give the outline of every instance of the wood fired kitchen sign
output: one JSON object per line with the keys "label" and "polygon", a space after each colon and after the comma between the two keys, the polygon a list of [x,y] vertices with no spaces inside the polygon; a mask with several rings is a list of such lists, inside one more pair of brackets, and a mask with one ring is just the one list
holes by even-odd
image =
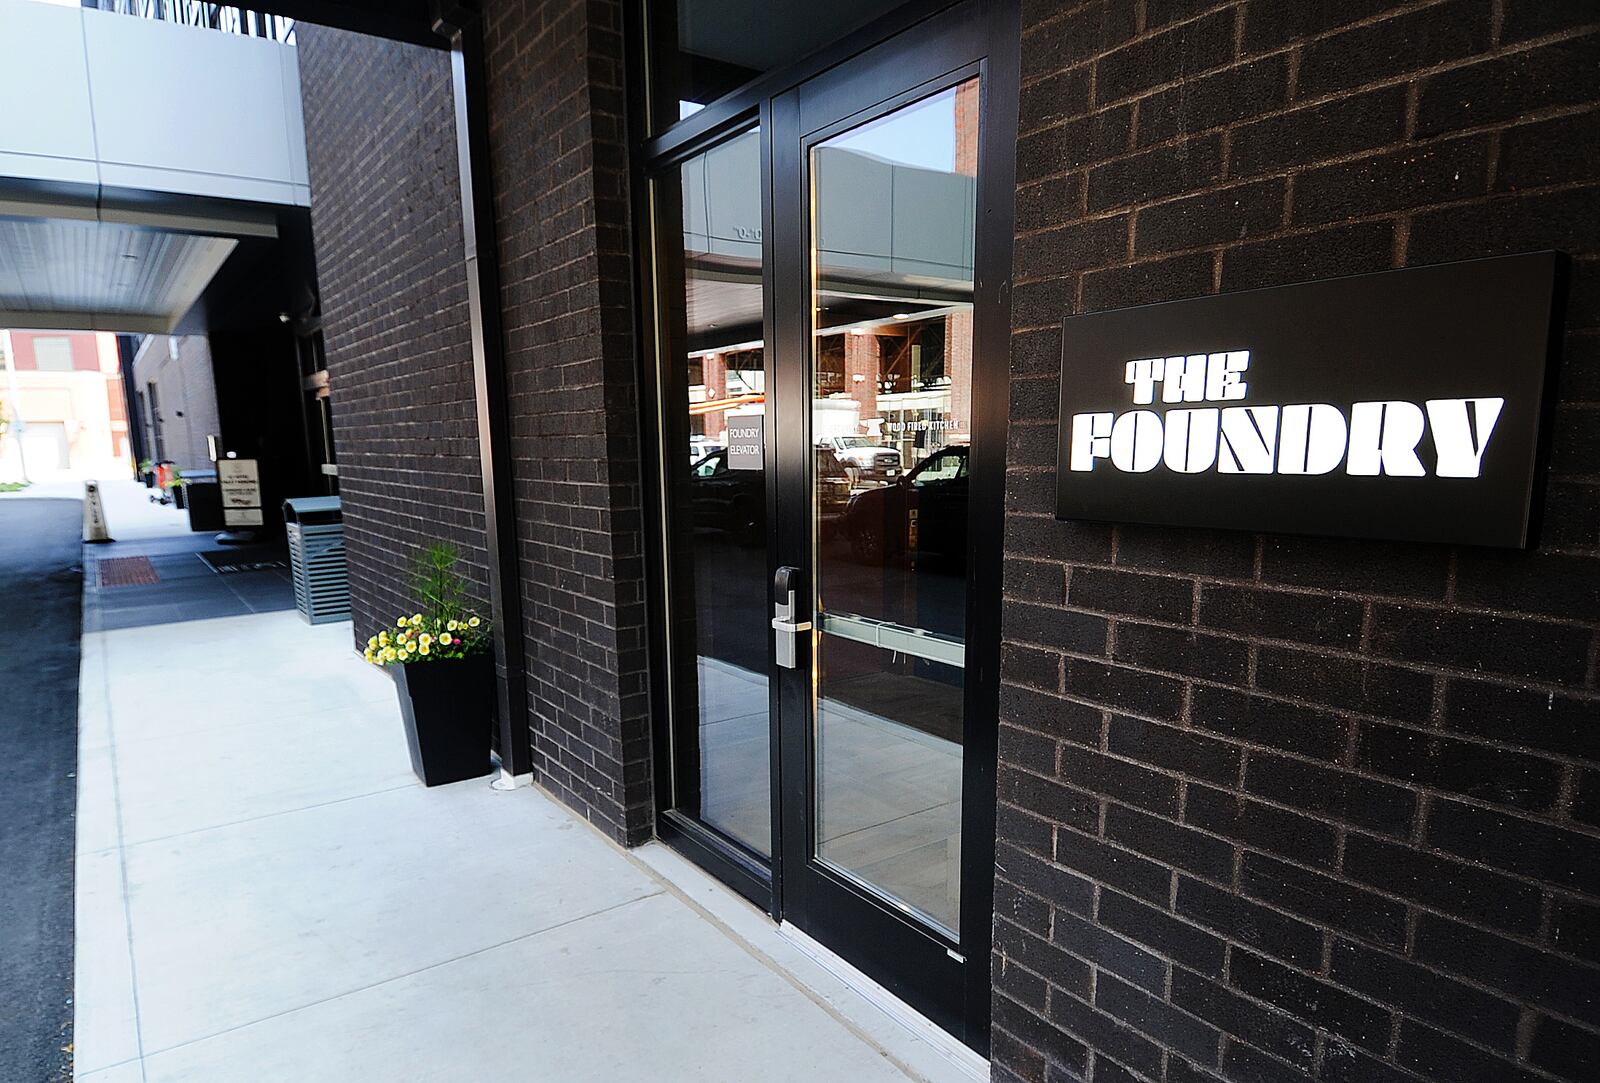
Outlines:
{"label": "wood fired kitchen sign", "polygon": [[1062,518],[1517,547],[1528,544],[1552,339],[1559,255],[1537,253],[1410,269],[1185,300],[1067,318],[1064,323],[1056,515]]}

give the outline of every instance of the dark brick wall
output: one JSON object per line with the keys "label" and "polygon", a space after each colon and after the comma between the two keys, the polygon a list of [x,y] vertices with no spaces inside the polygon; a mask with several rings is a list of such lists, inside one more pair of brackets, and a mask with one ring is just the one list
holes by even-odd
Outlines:
{"label": "dark brick wall", "polygon": [[625,136],[621,4],[611,0],[503,0],[487,5],[485,25],[493,172],[501,266],[534,767],[539,781],[621,843],[635,844],[653,833],[643,574],[638,402]]}
{"label": "dark brick wall", "polygon": [[317,262],[357,642],[415,606],[408,569],[419,548],[439,539],[457,544],[481,608],[487,613],[484,525],[448,53],[301,23],[297,31]]}
{"label": "dark brick wall", "polygon": [[[1044,1081],[1575,1081],[1600,1079],[1600,414],[1600,29],[1584,0],[1443,0],[1435,3],[1172,0],[1108,0],[1072,6],[1025,1],[1007,523],[994,1013],[996,1079]],[[1543,544],[1527,553],[1056,522],[1051,516],[1061,315],[1306,279],[1544,248],[1574,256]]]}

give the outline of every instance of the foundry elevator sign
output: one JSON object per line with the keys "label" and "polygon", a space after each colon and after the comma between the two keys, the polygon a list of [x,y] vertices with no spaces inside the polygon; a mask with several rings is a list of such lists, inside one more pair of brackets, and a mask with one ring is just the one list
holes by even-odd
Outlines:
{"label": "foundry elevator sign", "polygon": [[1425,267],[1185,300],[1068,318],[1064,321],[1056,515],[1063,518],[1519,547],[1527,543],[1551,342],[1558,255],[1539,253]]}

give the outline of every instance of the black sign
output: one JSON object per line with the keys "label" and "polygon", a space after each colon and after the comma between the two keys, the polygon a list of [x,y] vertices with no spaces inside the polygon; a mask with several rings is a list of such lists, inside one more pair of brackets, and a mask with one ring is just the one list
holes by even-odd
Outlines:
{"label": "black sign", "polygon": [[1557,253],[1534,253],[1335,279],[1071,317],[1064,321],[1056,516],[1063,518],[1518,547],[1526,544],[1552,332]]}

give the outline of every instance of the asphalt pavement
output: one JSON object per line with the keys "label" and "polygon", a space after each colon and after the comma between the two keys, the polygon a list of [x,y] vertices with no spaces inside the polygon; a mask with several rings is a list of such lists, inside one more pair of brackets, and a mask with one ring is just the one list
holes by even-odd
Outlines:
{"label": "asphalt pavement", "polygon": [[76,500],[10,499],[0,502],[0,1005],[0,1080],[51,1083],[72,1080],[74,873],[78,697],[81,625],[81,504]]}

